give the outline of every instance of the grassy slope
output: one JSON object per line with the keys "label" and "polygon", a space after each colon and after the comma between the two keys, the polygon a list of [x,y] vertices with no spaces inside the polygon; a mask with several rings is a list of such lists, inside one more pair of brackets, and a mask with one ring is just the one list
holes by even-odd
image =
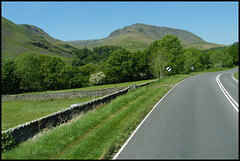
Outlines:
{"label": "grassy slope", "polygon": [[[74,47],[70,45],[65,42],[58,40],[55,39],[51,37],[41,29],[36,27],[32,25],[18,25],[2,17],[2,58],[3,60],[8,59],[14,59],[20,54],[24,52],[31,51],[39,52],[40,53],[58,57],[62,58],[62,60],[66,62],[70,62],[73,56],[70,52]],[[47,49],[31,44],[31,42],[38,42],[46,45]]]}
{"label": "grassy slope", "polygon": [[237,71],[236,74],[235,72],[233,76],[238,80],[239,79],[239,75]]}

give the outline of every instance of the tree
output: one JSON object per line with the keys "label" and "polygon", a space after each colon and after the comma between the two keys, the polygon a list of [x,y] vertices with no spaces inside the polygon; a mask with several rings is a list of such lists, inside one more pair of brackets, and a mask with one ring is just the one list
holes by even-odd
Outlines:
{"label": "tree", "polygon": [[25,52],[27,53],[22,53],[16,60],[16,75],[17,73],[20,77],[21,75],[20,86],[20,90],[22,90],[28,92],[43,90],[41,86],[42,77],[41,76],[40,69],[41,67],[39,59],[40,54],[32,52]]}
{"label": "tree", "polygon": [[234,65],[238,65],[239,61],[239,43],[237,42],[235,43],[234,43],[229,47],[228,47],[227,51],[230,53],[228,54],[232,56]]}
{"label": "tree", "polygon": [[1,79],[1,93],[4,94],[15,94],[20,92],[20,78],[18,74],[16,74],[16,63],[12,60],[7,60],[2,62]]}
{"label": "tree", "polygon": [[78,88],[82,87],[82,75],[77,67],[71,66],[72,65],[68,65],[64,66],[64,68],[62,68],[59,74],[59,81],[62,87],[62,89]]}
{"label": "tree", "polygon": [[207,54],[209,54],[210,67],[212,68],[216,68],[231,67],[233,66],[233,59],[231,55],[230,57],[230,54],[223,49],[219,49],[217,50],[212,50],[207,52]]}
{"label": "tree", "polygon": [[106,81],[109,83],[116,83],[129,81],[131,80],[132,68],[131,53],[125,49],[119,49],[112,53],[106,62],[103,64],[102,69],[106,76]]}
{"label": "tree", "polygon": [[73,50],[74,56],[74,57],[71,64],[73,65],[71,66],[80,66],[85,65],[90,61],[86,59],[88,58],[86,57],[91,57],[93,54],[93,52],[87,48],[86,47],[82,49],[75,49]]}
{"label": "tree", "polygon": [[131,54],[132,70],[132,79],[135,80],[139,80],[151,78],[152,76],[150,72],[149,55],[148,56],[146,52],[137,51],[139,52],[135,52]]}
{"label": "tree", "polygon": [[174,74],[175,74],[179,67],[180,66],[177,66],[175,62],[177,57],[181,54],[183,50],[180,41],[177,36],[171,35],[166,35],[160,40],[158,40],[154,42],[153,43],[149,48],[150,48],[151,56],[151,69],[155,77],[160,78],[165,77],[163,76],[167,73],[166,70],[166,69],[169,65],[172,69],[171,73]]}
{"label": "tree", "polygon": [[[185,50],[182,55],[183,63],[183,68],[185,73],[188,73],[193,70],[197,71],[199,71],[205,68],[205,58],[203,53],[197,49],[193,48],[189,48]],[[193,69],[192,68],[193,66]]]}
{"label": "tree", "polygon": [[45,56],[46,55],[41,55],[43,56],[40,56],[41,67],[40,70],[42,78],[41,86],[45,89],[43,90],[55,90],[60,89],[62,88],[59,82],[59,75],[62,69],[63,67],[64,69],[65,64],[60,58]]}

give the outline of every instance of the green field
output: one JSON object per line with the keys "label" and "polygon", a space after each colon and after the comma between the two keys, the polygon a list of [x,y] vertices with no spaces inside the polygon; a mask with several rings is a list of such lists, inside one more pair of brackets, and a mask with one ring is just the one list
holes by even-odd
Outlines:
{"label": "green field", "polygon": [[[70,107],[71,104],[80,103],[92,100],[93,98],[83,98],[79,97],[79,98],[64,99],[50,100],[42,100],[22,101],[6,102],[2,102],[2,125],[1,130],[3,131],[16,126],[33,120],[50,114]],[[35,94],[53,92],[62,92],[80,90],[87,90],[100,89],[116,87],[122,87],[130,85],[133,85],[133,83],[136,83],[136,85],[139,85],[153,80],[144,80],[142,81],[130,82],[115,84],[104,85],[98,86],[93,86],[84,88],[72,89],[60,90],[54,91],[40,92],[27,93],[29,94]]]}
{"label": "green field", "polygon": [[76,103],[80,103],[92,100],[93,98],[70,98],[72,99],[67,99],[47,100],[42,100],[22,101],[6,102],[2,102],[2,123],[1,130],[3,131],[8,129],[20,125],[18,124],[23,124],[27,122],[32,121],[35,119],[45,116],[50,114],[70,107],[70,105]]}

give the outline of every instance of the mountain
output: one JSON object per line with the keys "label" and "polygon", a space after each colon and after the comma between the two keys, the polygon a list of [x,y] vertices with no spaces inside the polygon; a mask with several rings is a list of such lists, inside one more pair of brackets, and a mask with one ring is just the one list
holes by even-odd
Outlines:
{"label": "mountain", "polygon": [[203,39],[188,31],[177,29],[172,28],[149,25],[137,23],[132,25],[124,27],[125,28],[118,29],[111,33],[108,37],[101,39],[86,40],[70,41],[66,41],[70,44],[74,45],[78,47],[82,47],[86,46],[90,48],[101,45],[115,45],[123,47],[131,51],[143,50],[148,47],[153,42],[162,38],[164,35],[168,34],[177,35],[184,47],[188,48],[189,47],[195,47],[199,49],[207,49],[212,47],[223,46],[218,44],[209,43],[203,40]]}
{"label": "mountain", "polygon": [[2,55],[2,59],[7,59],[11,58],[15,59],[18,55],[24,52],[31,51],[33,51],[45,54],[59,57],[63,59],[63,61],[64,61],[68,62],[72,60],[73,56],[71,52],[72,49],[76,49],[77,48],[67,43],[53,38],[41,29],[37,27],[32,25],[22,24],[18,25],[10,21],[3,17],[2,18],[2,50],[1,48]]}

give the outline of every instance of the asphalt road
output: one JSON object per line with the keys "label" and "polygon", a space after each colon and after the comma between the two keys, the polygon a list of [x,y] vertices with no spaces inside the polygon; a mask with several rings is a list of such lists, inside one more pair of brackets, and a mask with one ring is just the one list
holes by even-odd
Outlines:
{"label": "asphalt road", "polygon": [[218,84],[216,77],[219,76],[220,82],[234,100],[238,103],[238,82],[234,81],[231,74],[239,70],[236,68],[231,70],[219,72],[203,74],[187,78],[175,87],[160,101],[123,146],[115,156],[113,159],[238,159],[238,147],[239,143],[238,138],[238,106],[236,110],[222,91]]}

